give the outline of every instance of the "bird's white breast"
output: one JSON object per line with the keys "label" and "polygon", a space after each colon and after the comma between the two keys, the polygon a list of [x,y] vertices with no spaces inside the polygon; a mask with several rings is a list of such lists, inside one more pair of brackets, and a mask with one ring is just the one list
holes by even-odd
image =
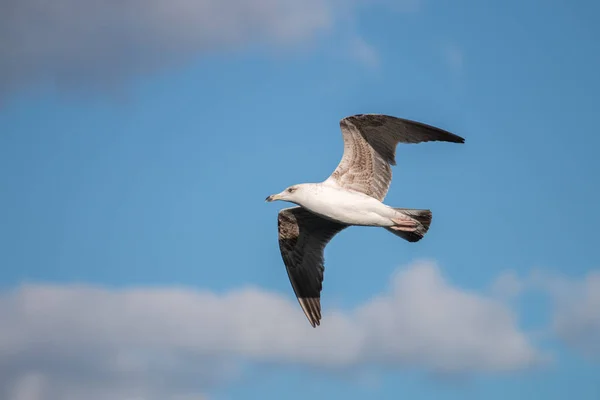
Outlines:
{"label": "bird's white breast", "polygon": [[348,190],[328,184],[314,184],[306,192],[300,205],[314,213],[333,220],[344,223],[354,225],[387,226],[393,225],[390,219],[395,213],[391,208],[385,205],[376,199],[362,193]]}

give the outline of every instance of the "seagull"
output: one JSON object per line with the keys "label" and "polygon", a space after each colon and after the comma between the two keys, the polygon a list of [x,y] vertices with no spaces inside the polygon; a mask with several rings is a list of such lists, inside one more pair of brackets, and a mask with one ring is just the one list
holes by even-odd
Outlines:
{"label": "seagull", "polygon": [[344,143],[343,157],[334,171],[324,182],[295,184],[280,193],[268,196],[266,202],[281,200],[292,203],[297,206],[282,209],[278,214],[278,240],[280,250],[292,287],[302,309],[313,328],[320,325],[321,317],[320,299],[324,269],[324,248],[336,234],[350,226],[362,226],[381,227],[409,242],[416,242],[423,238],[431,223],[432,215],[430,210],[395,208],[383,203],[392,179],[391,166],[396,165],[395,155],[397,143],[418,143],[432,141],[464,143],[463,138],[441,129],[418,122],[381,114],[358,114],[341,119],[340,126]]}

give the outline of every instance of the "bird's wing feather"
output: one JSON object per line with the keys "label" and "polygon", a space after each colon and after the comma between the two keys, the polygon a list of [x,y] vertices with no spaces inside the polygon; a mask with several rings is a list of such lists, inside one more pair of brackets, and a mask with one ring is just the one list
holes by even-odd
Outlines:
{"label": "bird's wing feather", "polygon": [[347,226],[320,217],[301,207],[293,207],[280,210],[278,218],[279,247],[291,284],[301,306],[309,321],[313,327],[320,324],[321,315],[320,294],[322,286],[324,267],[324,248],[333,237]]}
{"label": "bird's wing feather", "polygon": [[361,192],[382,201],[385,197],[389,188],[392,177],[391,166],[396,164],[395,155],[397,143],[418,143],[430,141],[442,141],[458,143],[464,143],[464,139],[449,132],[422,123],[380,114],[359,114],[341,119],[340,124],[344,142],[344,152],[340,163],[326,182],[348,189]]}

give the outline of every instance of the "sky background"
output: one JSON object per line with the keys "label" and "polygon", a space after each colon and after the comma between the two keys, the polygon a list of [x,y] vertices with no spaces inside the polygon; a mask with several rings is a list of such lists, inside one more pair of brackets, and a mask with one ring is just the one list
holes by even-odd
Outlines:
{"label": "sky background", "polygon": [[[600,399],[600,260],[597,229],[600,224],[600,166],[597,112],[600,101],[599,2],[565,1],[294,0],[133,0],[122,2],[8,0],[0,3],[0,398],[10,400],[185,400],[345,398],[492,399]],[[294,297],[277,245],[277,211],[288,204],[264,202],[265,197],[295,183],[322,181],[334,170],[344,150],[338,120],[356,113],[384,113],[432,124],[466,138],[466,144],[432,143],[400,146],[386,205],[433,210],[432,228],[420,243],[407,243],[381,229],[352,228],[338,234],[326,248],[322,325],[311,329]]]}

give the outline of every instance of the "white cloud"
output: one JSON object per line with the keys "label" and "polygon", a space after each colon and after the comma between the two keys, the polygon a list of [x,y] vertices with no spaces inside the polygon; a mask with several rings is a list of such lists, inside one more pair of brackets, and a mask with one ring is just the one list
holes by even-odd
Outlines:
{"label": "white cloud", "polygon": [[85,398],[90,399],[168,399],[202,393],[233,378],[238,374],[237,361],[298,364],[327,369],[343,369],[371,365],[421,366],[433,372],[455,372],[504,371],[530,367],[542,359],[516,325],[514,316],[504,304],[486,295],[463,291],[449,284],[434,264],[422,262],[401,270],[393,277],[389,292],[378,296],[352,311],[326,310],[322,324],[318,329],[310,328],[294,298],[250,288],[240,289],[222,295],[185,288],[139,288],[115,289],[87,286],[25,285],[0,295],[0,397],[12,400],[37,400],[36,393],[44,392],[44,400]]}
{"label": "white cloud", "polygon": [[548,293],[551,297],[554,304],[553,319],[553,329],[558,336],[569,345],[587,356],[596,357],[600,356],[600,271],[591,271],[584,277],[578,280],[556,275],[552,275],[538,271],[531,278],[532,284]]}
{"label": "white cloud", "polygon": [[138,0],[116,1],[68,0],[43,1],[39,0],[9,0],[0,2],[0,90],[39,79],[52,79],[62,84],[83,83],[100,85],[123,78],[140,71],[147,71],[184,61],[200,52],[217,48],[238,46],[254,42],[262,42],[285,45],[308,39],[332,26],[333,16],[329,0],[199,0]]}
{"label": "white cloud", "polygon": [[[5,0],[0,3],[0,95],[35,82],[52,82],[61,87],[109,87],[141,72],[150,72],[188,61],[207,51],[219,49],[230,49],[251,44],[263,44],[284,47],[308,41],[335,28],[344,19],[343,15],[352,15],[363,0],[137,0],[120,1],[64,0],[45,1],[36,0]],[[419,1],[403,0],[399,10],[407,12]]]}
{"label": "white cloud", "polygon": [[468,292],[454,287],[445,281],[435,264],[421,263],[400,272],[393,281],[392,293],[375,299],[359,309],[358,321],[361,326],[376,327],[368,331],[371,346],[368,351],[392,362],[417,363],[436,371],[449,372],[492,370],[508,370],[528,366],[540,360],[536,352],[531,348],[526,336],[516,328],[515,316],[504,304],[486,295]]}

